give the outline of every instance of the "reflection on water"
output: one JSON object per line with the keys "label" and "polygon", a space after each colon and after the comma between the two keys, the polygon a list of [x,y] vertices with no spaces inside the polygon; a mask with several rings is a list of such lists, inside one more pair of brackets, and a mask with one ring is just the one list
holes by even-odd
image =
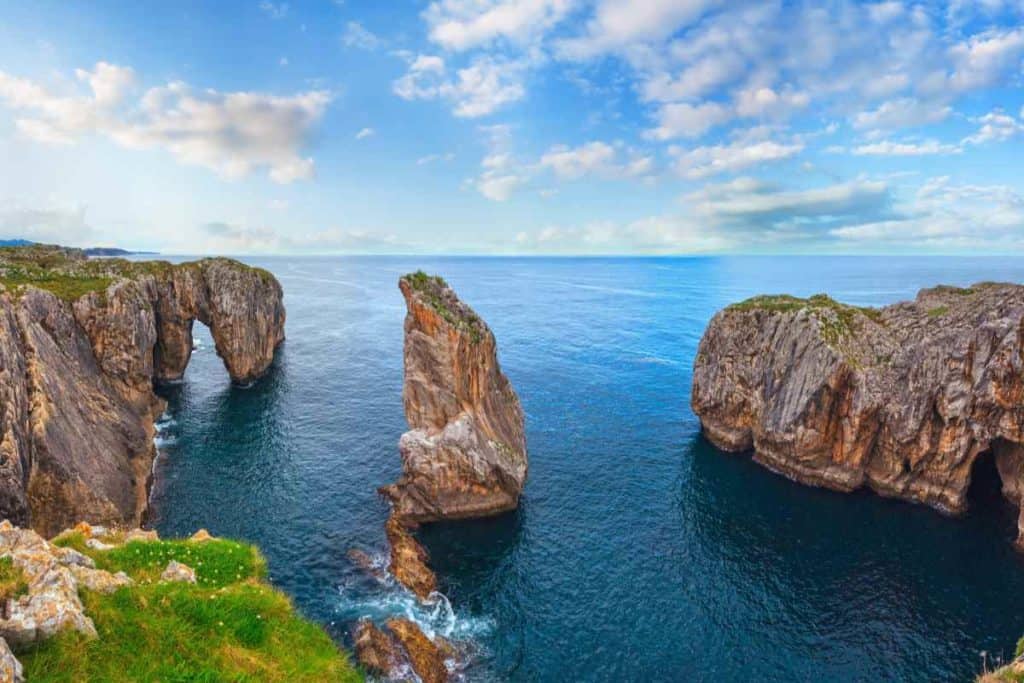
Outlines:
{"label": "reflection on water", "polygon": [[[799,486],[754,464],[748,456],[719,453],[704,441],[688,405],[691,361],[706,321],[720,306],[760,292],[829,293],[855,304],[874,305],[912,296],[918,287],[944,282],[962,286],[981,279],[1024,280],[1024,264],[1010,259],[743,258],[671,259],[422,259],[398,258],[277,258],[258,261],[281,278],[288,308],[288,338],[270,375],[246,390],[231,386],[204,328],[184,382],[160,389],[169,402],[152,517],[162,534],[189,534],[199,527],[257,542],[268,556],[272,580],[343,643],[357,618],[405,614],[431,630],[475,643],[477,654],[467,680],[645,680],[951,681],[971,679],[981,650],[1009,652],[1024,624],[1024,563],[1012,548],[1013,521],[1003,505],[979,505],[965,518],[951,519],[921,507],[862,494],[845,495]],[[443,274],[491,325],[499,342],[502,366],[519,392],[526,414],[531,471],[520,510],[491,519],[429,525],[420,530],[445,595],[424,608],[390,581],[359,568],[346,556],[352,547],[369,551],[378,569],[386,563],[383,525],[388,511],[375,489],[399,476],[398,438],[405,428],[401,397],[403,304],[395,283],[399,274],[420,268]]]}

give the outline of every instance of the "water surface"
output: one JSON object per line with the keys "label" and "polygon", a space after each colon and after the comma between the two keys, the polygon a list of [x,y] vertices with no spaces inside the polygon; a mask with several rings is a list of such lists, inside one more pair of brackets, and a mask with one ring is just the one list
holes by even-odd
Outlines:
{"label": "water surface", "polygon": [[[344,643],[356,618],[405,613],[438,631],[477,644],[468,680],[563,681],[662,680],[967,681],[980,669],[980,651],[1009,653],[1024,627],[1024,560],[1011,549],[1015,519],[995,492],[997,482],[979,475],[969,516],[952,520],[925,508],[863,494],[845,495],[798,486],[738,456],[718,452],[703,439],[689,405],[692,360],[703,328],[718,307],[758,293],[829,294],[852,304],[875,305],[912,297],[920,286],[1024,279],[1020,259],[767,257],[674,259],[324,258],[245,259],[274,271],[286,291],[287,338],[269,375],[249,389],[231,387],[204,328],[195,325],[201,343],[182,383],[161,390],[170,401],[153,499],[153,521],[163,535],[189,534],[199,527],[253,541],[268,555],[272,580]],[[420,532],[449,603],[421,610],[408,596],[359,572],[345,555],[354,546],[376,553],[383,562],[385,506],[374,489],[395,479],[401,471],[396,443],[405,426],[401,403],[403,302],[395,283],[400,274],[420,268],[443,275],[491,326],[498,340],[501,362],[525,408],[531,471],[520,510],[489,520],[431,525]]]}

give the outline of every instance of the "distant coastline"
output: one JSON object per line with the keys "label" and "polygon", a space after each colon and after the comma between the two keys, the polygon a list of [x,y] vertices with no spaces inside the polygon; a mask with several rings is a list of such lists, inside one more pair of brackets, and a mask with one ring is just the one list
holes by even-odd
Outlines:
{"label": "distant coastline", "polygon": [[[115,247],[89,247],[81,250],[88,256],[93,257],[112,257],[134,255],[157,255],[160,253],[155,251],[131,250]],[[8,239],[0,239],[0,247],[14,247],[29,246],[41,244],[33,241],[20,238],[12,238]]]}

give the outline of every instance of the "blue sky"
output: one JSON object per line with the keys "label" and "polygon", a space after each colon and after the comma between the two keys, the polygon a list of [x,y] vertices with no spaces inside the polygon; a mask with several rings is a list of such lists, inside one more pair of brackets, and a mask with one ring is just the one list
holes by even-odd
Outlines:
{"label": "blue sky", "polygon": [[1024,250],[1024,0],[929,2],[748,2],[737,0],[496,0],[135,3],[0,2],[0,234],[80,245],[117,245],[176,253],[483,253],[492,254],[891,253],[1004,253]]}

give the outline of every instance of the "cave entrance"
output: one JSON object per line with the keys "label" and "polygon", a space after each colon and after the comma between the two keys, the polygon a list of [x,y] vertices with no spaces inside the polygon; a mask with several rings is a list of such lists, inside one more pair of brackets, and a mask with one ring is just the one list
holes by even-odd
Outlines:
{"label": "cave entrance", "polygon": [[1001,449],[1008,445],[998,441],[993,443],[989,449],[980,453],[973,462],[966,500],[968,514],[987,526],[998,529],[1011,538],[1016,538],[1018,512],[1015,500],[1007,497],[1003,491],[1003,476],[998,465],[998,457],[1013,457]]}

